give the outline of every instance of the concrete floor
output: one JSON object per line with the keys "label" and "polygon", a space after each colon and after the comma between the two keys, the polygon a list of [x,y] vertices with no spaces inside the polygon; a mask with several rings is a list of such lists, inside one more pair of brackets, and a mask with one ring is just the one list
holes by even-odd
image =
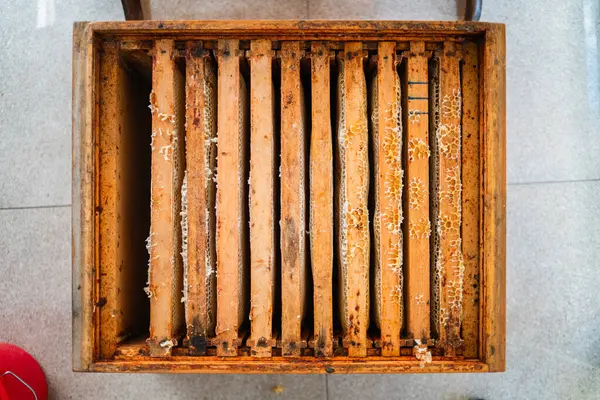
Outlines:
{"label": "concrete floor", "polygon": [[[159,399],[283,398],[404,399],[600,399],[600,245],[600,40],[600,7],[597,0],[484,1],[482,20],[507,23],[508,145],[508,372],[490,375],[318,376],[195,376],[80,374],[71,373],[71,297],[70,206],[71,180],[71,33],[73,20],[122,20],[119,0],[21,0],[0,4],[0,251],[0,339],[27,348],[41,363],[49,379],[51,399],[111,399],[134,398]],[[154,18],[193,18],[434,19],[451,20],[457,18],[454,0],[409,1],[363,0],[319,0],[205,1],[176,0],[153,4]],[[277,384],[286,390],[277,396],[271,390]]]}

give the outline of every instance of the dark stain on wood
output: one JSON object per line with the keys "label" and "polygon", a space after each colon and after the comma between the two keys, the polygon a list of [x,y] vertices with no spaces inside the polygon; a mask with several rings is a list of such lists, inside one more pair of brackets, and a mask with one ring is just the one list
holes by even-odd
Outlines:
{"label": "dark stain on wood", "polygon": [[284,221],[284,231],[282,247],[283,247],[283,253],[286,257],[286,261],[290,268],[290,278],[293,278],[294,269],[296,265],[298,259],[299,245],[295,220],[291,217],[286,217]]}

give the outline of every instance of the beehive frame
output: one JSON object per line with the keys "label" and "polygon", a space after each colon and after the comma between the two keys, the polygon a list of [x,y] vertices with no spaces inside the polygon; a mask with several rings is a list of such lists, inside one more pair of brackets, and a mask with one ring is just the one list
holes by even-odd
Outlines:
{"label": "beehive frame", "polygon": [[[76,371],[128,372],[269,373],[390,373],[413,372],[495,372],[505,370],[505,249],[505,28],[500,24],[461,22],[323,21],[138,21],[134,22],[114,22],[76,23],[74,29],[73,94],[73,366]],[[463,149],[462,163],[476,162],[464,172],[463,181],[478,182],[478,185],[466,185],[463,190],[477,205],[463,202],[462,207],[470,210],[463,215],[463,225],[478,226],[477,249],[463,256],[477,259],[470,272],[478,275],[478,307],[465,311],[462,325],[471,330],[474,344],[470,353],[457,355],[450,351],[441,356],[434,354],[432,362],[421,362],[418,345],[396,356],[374,355],[369,352],[358,356],[306,357],[255,357],[244,355],[229,357],[208,356],[197,357],[177,352],[161,358],[149,357],[142,345],[132,344],[116,349],[103,349],[100,345],[101,330],[108,326],[118,334],[118,323],[100,312],[107,301],[100,291],[112,289],[101,285],[102,275],[98,239],[102,232],[97,217],[102,211],[102,202],[114,201],[111,197],[100,199],[99,187],[103,184],[98,168],[115,168],[100,163],[100,151],[104,137],[100,134],[99,95],[107,81],[98,61],[102,52],[116,41],[123,48],[143,49],[159,39],[211,41],[227,39],[258,42],[262,39],[312,44],[312,50],[322,42],[341,49],[349,42],[362,42],[367,48],[380,42],[397,42],[397,47],[418,54],[429,49],[430,43],[444,43],[440,51],[452,53],[455,42],[460,44],[466,39],[475,44],[464,48],[464,57],[471,57],[478,66],[478,74],[462,77],[473,80],[465,89],[475,91],[469,111],[476,116],[470,126],[479,141]],[[418,137],[420,131],[411,125],[412,132],[405,132],[405,138]],[[409,172],[410,181],[417,191],[418,179]],[[452,123],[452,112],[443,117]],[[122,151],[133,151],[130,143]]]}

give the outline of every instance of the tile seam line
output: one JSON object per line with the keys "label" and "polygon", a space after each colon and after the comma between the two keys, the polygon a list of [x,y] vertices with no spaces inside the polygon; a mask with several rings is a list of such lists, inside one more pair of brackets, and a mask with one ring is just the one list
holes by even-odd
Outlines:
{"label": "tile seam line", "polygon": [[587,183],[600,182],[600,178],[593,178],[589,179],[582,179],[566,180],[544,181],[521,182],[517,182],[507,183],[507,186],[521,186],[536,185],[553,184],[557,184],[580,183]]}
{"label": "tile seam line", "polygon": [[49,205],[37,206],[7,207],[0,207],[0,211],[22,210],[42,209],[61,208],[69,208],[73,206],[70,204],[62,204],[60,205]]}

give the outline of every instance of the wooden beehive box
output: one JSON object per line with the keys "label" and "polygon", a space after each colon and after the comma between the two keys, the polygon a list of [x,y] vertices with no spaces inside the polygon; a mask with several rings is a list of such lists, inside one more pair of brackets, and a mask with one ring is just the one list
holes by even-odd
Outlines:
{"label": "wooden beehive box", "polygon": [[73,106],[73,348],[74,370],[237,373],[314,373],[491,372],[505,369],[505,34],[503,24],[457,22],[195,21],[177,22],[142,21],[77,23],[74,30]]}

